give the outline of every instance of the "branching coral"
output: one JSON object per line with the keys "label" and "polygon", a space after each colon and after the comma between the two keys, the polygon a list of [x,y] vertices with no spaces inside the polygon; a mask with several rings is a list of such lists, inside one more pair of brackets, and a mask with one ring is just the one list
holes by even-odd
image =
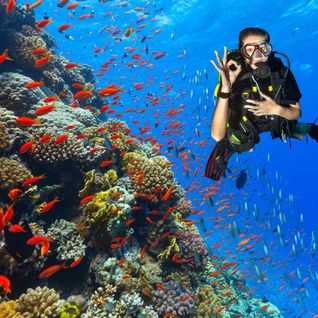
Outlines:
{"label": "branching coral", "polygon": [[22,317],[27,318],[39,318],[37,317],[46,318],[52,318],[57,317],[59,308],[60,308],[63,302],[60,298],[59,294],[53,289],[48,289],[50,288],[46,287],[38,287],[34,289],[29,288],[25,294],[22,294],[16,302],[18,306],[17,307],[17,311],[22,314]]}
{"label": "branching coral", "polygon": [[17,310],[17,304],[15,301],[11,300],[7,302],[4,302],[0,303],[0,318],[23,318],[23,316],[15,310]]}

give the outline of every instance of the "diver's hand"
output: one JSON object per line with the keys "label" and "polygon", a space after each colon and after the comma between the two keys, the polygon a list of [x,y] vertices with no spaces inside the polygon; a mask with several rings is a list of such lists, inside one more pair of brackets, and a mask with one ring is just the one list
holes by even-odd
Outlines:
{"label": "diver's hand", "polygon": [[[240,73],[242,69],[240,64],[233,60],[231,60],[227,61],[227,49],[224,45],[224,51],[223,58],[222,62],[217,51],[214,51],[216,55],[217,60],[219,64],[219,66],[212,60],[210,60],[210,61],[217,71],[220,73],[222,86],[222,91],[228,90],[229,91],[230,90],[238,75]],[[235,65],[236,69],[233,72],[230,68],[231,65]]]}
{"label": "diver's hand", "polygon": [[277,115],[280,105],[277,104],[271,97],[264,94],[260,91],[260,95],[265,99],[262,101],[260,101],[248,99],[245,101],[250,104],[244,106],[244,108],[249,109],[247,110],[253,113],[253,114],[257,116],[268,115]]}

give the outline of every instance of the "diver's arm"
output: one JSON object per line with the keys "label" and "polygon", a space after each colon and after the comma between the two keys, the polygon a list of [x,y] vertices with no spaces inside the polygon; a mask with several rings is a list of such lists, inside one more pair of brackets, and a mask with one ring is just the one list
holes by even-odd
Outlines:
{"label": "diver's arm", "polygon": [[294,120],[298,119],[301,115],[301,111],[299,102],[296,102],[296,104],[291,104],[287,107],[285,107],[278,105],[277,110],[277,115],[281,117],[285,118],[288,120]]}
{"label": "diver's arm", "polygon": [[[211,123],[211,134],[212,138],[218,141],[224,138],[224,137],[226,133],[226,128],[228,118],[229,110],[229,98],[223,99],[225,98],[219,98],[212,118]],[[228,92],[231,90],[223,88],[221,92]]]}

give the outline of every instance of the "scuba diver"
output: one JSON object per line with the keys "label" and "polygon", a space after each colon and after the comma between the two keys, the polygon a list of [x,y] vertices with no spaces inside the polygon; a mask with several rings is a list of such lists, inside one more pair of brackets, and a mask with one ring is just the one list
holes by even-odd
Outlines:
{"label": "scuba diver", "polygon": [[[226,177],[225,170],[231,171],[227,168],[228,159],[236,152],[240,153],[250,150],[260,141],[260,133],[270,131],[273,139],[279,138],[285,143],[290,138],[303,139],[306,134],[318,142],[318,127],[313,123],[301,123],[296,120],[302,115],[299,102],[302,95],[295,79],[290,69],[290,63],[287,55],[281,52],[273,51],[268,32],[260,28],[253,27],[243,29],[239,35],[239,49],[228,52],[225,46],[223,60],[221,60],[217,51],[214,51],[219,65],[211,59],[212,64],[219,73],[219,82],[213,94],[219,98],[211,122],[211,135],[217,142],[208,160],[205,171],[205,176],[214,180],[219,180],[222,176]],[[274,54],[282,55],[287,60],[287,66],[284,65],[281,59]]]}

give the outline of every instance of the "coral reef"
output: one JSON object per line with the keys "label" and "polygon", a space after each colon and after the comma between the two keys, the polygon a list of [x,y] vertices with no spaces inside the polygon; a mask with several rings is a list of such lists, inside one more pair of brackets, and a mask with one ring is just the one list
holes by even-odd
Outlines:
{"label": "coral reef", "polygon": [[[251,317],[265,306],[273,317],[280,317],[279,310],[269,302],[252,298],[236,266],[224,267],[225,259],[208,255],[207,247],[194,221],[188,218],[192,211],[191,201],[185,197],[185,192],[174,176],[173,165],[160,151],[162,146],[154,137],[148,135],[151,127],[138,127],[140,134],[135,136],[125,121],[107,117],[114,111],[109,104],[122,106],[118,96],[100,98],[91,66],[76,63],[75,67],[66,67],[69,61],[55,52],[55,40],[44,29],[40,30],[32,8],[16,4],[9,15],[6,0],[0,6],[0,45],[9,49],[9,55],[14,60],[1,62],[0,89],[0,274],[8,276],[13,293],[4,295],[0,287],[0,318],[73,318],[77,317],[90,318],[232,317],[236,316]],[[12,250],[34,244],[31,253],[16,260],[17,255],[7,247],[12,243],[20,233],[23,239]],[[58,197],[60,202],[56,213],[41,213],[41,207],[52,204],[53,197]],[[41,175],[46,176],[42,182],[26,188],[21,186],[26,179]],[[21,116],[41,120],[31,123],[21,124]],[[15,213],[6,213],[6,205],[11,202]],[[76,284],[69,286],[67,281],[73,278],[72,274],[76,275]],[[82,100],[75,95],[80,91],[88,96]],[[26,88],[28,83],[40,81],[34,88]],[[48,58],[44,64],[34,64],[44,57]],[[32,144],[25,152],[20,146]],[[52,108],[45,113],[42,106],[48,106]],[[31,182],[37,182],[42,178],[36,177]],[[48,288],[53,282],[57,289]],[[111,64],[111,60],[105,63],[104,68]],[[108,89],[114,89],[114,84],[109,84]],[[41,48],[43,53],[33,53]],[[61,269],[63,273],[52,276]],[[38,5],[41,1],[31,4]]]}

